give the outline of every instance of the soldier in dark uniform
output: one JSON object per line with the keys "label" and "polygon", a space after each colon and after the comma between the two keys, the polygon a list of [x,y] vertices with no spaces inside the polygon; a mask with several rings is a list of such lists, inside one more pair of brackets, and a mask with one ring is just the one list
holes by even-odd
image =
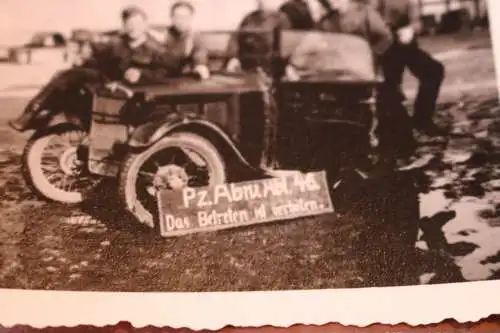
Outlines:
{"label": "soldier in dark uniform", "polygon": [[285,14],[271,7],[268,0],[257,0],[257,9],[245,16],[239,26],[240,31],[232,36],[229,42],[227,52],[229,60],[226,65],[227,71],[248,70],[252,70],[261,67],[269,68],[271,58],[265,56],[270,54],[273,50],[274,29],[291,29],[291,23]]}
{"label": "soldier in dark uniform", "polygon": [[174,64],[171,55],[163,48],[162,44],[156,41],[147,34],[148,27],[146,13],[137,7],[129,7],[122,12],[122,19],[125,33],[108,43],[100,45],[94,45],[92,56],[84,61],[82,65],[57,73],[51,80],[29,103],[20,117],[10,122],[10,126],[21,131],[25,129],[34,115],[43,110],[50,110],[56,107],[66,107],[59,103],[64,95],[75,89],[81,88],[83,84],[96,82],[123,81],[130,84],[136,84],[160,81],[166,78],[172,70]]}
{"label": "soldier in dark uniform", "polygon": [[[438,61],[419,47],[417,37],[421,30],[421,25],[418,2],[414,0],[370,0],[389,25],[395,37],[395,43],[389,52],[385,67],[385,76],[388,84],[394,85],[397,89],[401,89],[403,73],[406,67],[417,77],[420,83],[418,92],[414,106],[413,127],[422,133],[431,136],[444,134],[444,131],[434,124],[433,118],[436,108],[437,100],[442,83],[444,79],[445,71],[443,64]],[[402,92],[400,96],[404,99]]]}
{"label": "soldier in dark uniform", "polygon": [[202,79],[207,79],[211,76],[208,66],[208,51],[200,35],[193,31],[193,20],[195,12],[194,6],[190,3],[186,1],[180,1],[173,4],[170,12],[172,24],[167,30],[165,41],[165,48],[175,57],[175,74],[180,75],[186,71],[191,71],[195,73]]}

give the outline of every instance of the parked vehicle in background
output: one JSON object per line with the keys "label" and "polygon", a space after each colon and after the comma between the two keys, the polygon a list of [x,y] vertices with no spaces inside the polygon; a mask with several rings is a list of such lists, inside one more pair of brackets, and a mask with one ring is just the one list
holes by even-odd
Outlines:
{"label": "parked vehicle in background", "polygon": [[419,0],[421,16],[424,30],[423,33],[429,35],[434,35],[438,33],[443,33],[456,32],[462,29],[469,30],[477,26],[487,26],[488,22],[488,16],[486,0]]}
{"label": "parked vehicle in background", "polygon": [[58,61],[67,62],[67,56],[66,48],[67,44],[67,38],[62,33],[56,32],[38,32],[33,36],[29,42],[18,46],[10,47],[8,51],[8,60],[15,63],[22,65],[39,62],[48,62]]}

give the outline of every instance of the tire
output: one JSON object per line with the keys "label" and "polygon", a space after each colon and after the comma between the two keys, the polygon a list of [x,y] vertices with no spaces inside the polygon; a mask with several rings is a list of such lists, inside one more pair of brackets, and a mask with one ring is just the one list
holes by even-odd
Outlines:
{"label": "tire", "polygon": [[[80,144],[87,140],[87,133],[83,130],[71,128],[55,130],[41,136],[36,134],[30,139],[24,149],[22,159],[22,174],[26,183],[35,194],[42,199],[55,202],[67,204],[79,204],[85,200],[87,192],[97,184],[98,177],[85,173],[79,174],[80,170],[72,169],[78,164],[80,169],[85,170],[86,161],[79,161],[77,155],[77,150]],[[64,138],[65,135],[69,138],[78,138],[69,143],[69,147],[62,152],[55,160],[57,160],[57,166],[49,172],[44,172],[43,165],[43,158],[49,144],[55,139]],[[64,177],[75,180],[73,183],[83,185],[75,190],[67,190],[56,186],[49,178],[57,172],[62,173]],[[68,162],[75,161],[75,165],[67,165],[63,160]],[[89,186],[82,186],[85,184]],[[69,171],[75,172],[74,174]]]}
{"label": "tire", "polygon": [[[137,185],[141,168],[147,164],[153,156],[168,149],[181,149],[183,153],[187,150],[190,150],[203,159],[207,166],[208,174],[208,183],[202,186],[226,183],[227,175],[225,161],[211,142],[201,136],[191,133],[181,132],[165,137],[143,152],[136,154],[129,154],[125,159],[119,178],[119,189],[118,193],[120,202],[125,208],[129,212],[140,222],[150,226],[154,226],[156,219],[156,198],[150,197],[144,198],[137,191]],[[168,167],[175,164],[171,163],[162,167]],[[159,175],[159,168],[156,174]],[[149,203],[145,204],[144,199]]]}

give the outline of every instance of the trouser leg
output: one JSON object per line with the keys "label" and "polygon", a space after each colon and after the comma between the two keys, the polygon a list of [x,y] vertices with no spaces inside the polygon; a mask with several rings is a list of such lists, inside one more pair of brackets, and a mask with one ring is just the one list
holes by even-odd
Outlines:
{"label": "trouser leg", "polygon": [[380,142],[380,149],[384,155],[396,157],[407,157],[412,154],[414,146],[414,140],[412,131],[411,120],[406,109],[402,103],[401,82],[406,63],[403,50],[396,43],[388,52],[382,60],[382,67],[384,74],[384,81],[379,90],[377,110],[379,124],[377,132]]}
{"label": "trouser leg", "polygon": [[419,48],[417,44],[415,43],[407,46],[405,51],[408,67],[414,76],[418,78],[419,82],[419,88],[414,107],[414,126],[418,129],[422,129],[427,127],[433,125],[433,119],[436,109],[437,101],[442,83],[444,79],[445,71],[444,65],[435,59],[425,51]]}

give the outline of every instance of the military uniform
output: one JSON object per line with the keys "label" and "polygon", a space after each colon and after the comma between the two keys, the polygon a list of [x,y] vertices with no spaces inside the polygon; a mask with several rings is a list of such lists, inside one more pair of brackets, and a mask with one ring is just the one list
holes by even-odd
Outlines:
{"label": "military uniform", "polygon": [[108,43],[93,46],[93,56],[80,66],[58,72],[29,103],[20,117],[9,124],[17,130],[23,130],[28,124],[33,115],[41,110],[64,106],[59,105],[60,96],[69,90],[81,87],[85,83],[112,81],[122,81],[126,70],[130,68],[138,68],[141,74],[138,84],[162,81],[173,72],[175,63],[172,55],[165,51],[162,44],[149,37],[143,42],[136,46],[132,46],[127,36],[121,36]]}
{"label": "military uniform", "polygon": [[329,32],[353,34],[365,38],[370,44],[375,54],[382,55],[386,53],[393,43],[393,37],[390,30],[380,15],[370,6],[359,3],[352,3],[346,12],[341,13],[337,11],[332,11],[319,21],[316,26],[320,30]]}
{"label": "military uniform", "polygon": [[173,75],[180,75],[188,69],[193,69],[199,66],[208,66],[208,50],[204,42],[199,34],[193,33],[184,34],[179,32],[175,27],[169,27],[166,32],[163,46],[166,49],[173,60],[170,67],[171,73]]}
{"label": "military uniform", "polygon": [[[275,29],[291,29],[291,23],[285,15],[278,11],[273,11],[255,10],[246,16],[240,24],[239,29],[240,31],[232,36],[229,42],[227,51],[228,59],[237,58],[240,60],[242,69],[249,70],[259,67],[269,68],[271,58],[269,56],[273,50],[274,33]],[[244,29],[248,29],[247,33]]]}
{"label": "military uniform", "polygon": [[130,68],[138,68],[141,72],[141,76],[138,84],[145,83],[153,83],[157,81],[161,81],[170,76],[175,69],[176,64],[174,55],[166,49],[161,43],[151,36],[147,36],[146,40],[135,47],[127,36],[120,36],[109,43],[94,46],[94,56],[81,66],[85,68],[92,68],[99,71],[104,80],[111,81],[121,81],[126,70]]}
{"label": "military uniform", "polygon": [[[405,68],[408,67],[411,73],[417,77],[420,83],[418,93],[415,101],[414,108],[413,124],[416,129],[432,134],[436,128],[432,119],[436,109],[437,100],[444,77],[445,72],[443,64],[436,60],[428,53],[419,47],[416,36],[421,30],[421,24],[418,3],[414,0],[372,0],[374,5],[384,18],[396,37],[394,44],[387,56],[384,70],[387,83],[393,85],[398,89],[401,89],[402,79]],[[400,42],[397,37],[398,30],[408,26],[413,28],[415,35],[412,41],[406,44]]]}
{"label": "military uniform", "polygon": [[287,0],[279,9],[279,11],[285,14],[290,22],[292,29],[297,30],[312,30],[315,26],[315,21],[308,4],[306,0]]}

